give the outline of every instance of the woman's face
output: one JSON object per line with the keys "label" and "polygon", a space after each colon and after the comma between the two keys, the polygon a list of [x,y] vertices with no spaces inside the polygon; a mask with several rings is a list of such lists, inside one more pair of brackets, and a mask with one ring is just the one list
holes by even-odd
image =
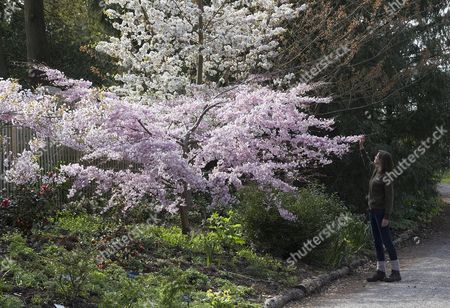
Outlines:
{"label": "woman's face", "polygon": [[381,166],[381,164],[380,153],[378,152],[374,159],[374,163],[377,168],[380,168]]}

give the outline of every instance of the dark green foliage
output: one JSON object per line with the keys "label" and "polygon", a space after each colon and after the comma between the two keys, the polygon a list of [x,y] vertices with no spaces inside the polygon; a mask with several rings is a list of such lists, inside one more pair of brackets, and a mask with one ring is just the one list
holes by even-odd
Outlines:
{"label": "dark green foliage", "polygon": [[[332,52],[345,43],[351,43],[351,50],[345,56],[317,74],[312,81],[329,81],[327,85],[317,92],[334,97],[333,104],[316,106],[316,115],[336,118],[336,134],[347,135],[367,135],[367,149],[373,157],[380,148],[392,153],[395,165],[412,153],[423,141],[432,136],[436,126],[443,126],[450,131],[450,83],[448,37],[450,31],[448,1],[442,0],[432,0],[408,2],[392,18],[385,12],[392,1],[331,2],[326,0],[319,0],[311,4],[311,10],[300,16],[298,21],[287,25],[290,30],[286,45],[279,62],[281,67],[309,70],[315,61]],[[398,221],[403,218],[416,220],[419,211],[406,209],[416,199],[425,215],[434,211],[436,173],[449,167],[450,133],[436,143],[411,167],[394,182],[395,191],[393,220]],[[353,212],[365,213],[368,207],[365,198],[368,186],[368,178],[362,167],[358,149],[356,144],[352,152],[325,168],[318,171],[329,192],[337,192]],[[384,18],[387,23],[369,34],[368,25],[379,25]],[[325,12],[330,7],[334,8],[326,14],[318,14],[319,10]]]}
{"label": "dark green foliage", "polygon": [[[324,237],[323,241],[306,255],[302,260],[313,264],[335,268],[348,263],[357,255],[363,252],[367,252],[371,240],[369,230],[369,226],[364,218],[350,213],[337,196],[327,194],[323,185],[312,184],[307,187],[301,189],[295,194],[277,193],[283,207],[298,217],[298,221],[288,221],[282,218],[265,193],[254,187],[247,187],[240,196],[241,202],[239,212],[244,228],[244,233],[257,248],[285,258],[302,248],[303,244],[317,236],[329,225],[332,231],[329,238]],[[343,214],[347,215],[347,221],[343,224],[338,226],[339,217]]]}
{"label": "dark green foliage", "polygon": [[109,60],[95,52],[94,47],[97,42],[107,39],[108,35],[113,33],[109,24],[105,21],[102,13],[103,9],[100,5],[101,1],[89,0],[46,0],[44,4],[46,8],[47,29],[50,47],[50,54],[49,65],[62,71],[72,78],[81,78],[92,81],[98,85],[108,85],[111,81],[106,73],[111,72],[113,68],[110,64]]}
{"label": "dark green foliage", "polygon": [[20,229],[24,232],[29,232],[33,226],[41,226],[47,224],[49,219],[56,213],[57,208],[57,203],[56,196],[53,192],[49,191],[44,192],[42,188],[23,186],[18,186],[15,190],[13,196],[10,198],[0,196],[0,201],[4,204],[0,208],[0,223],[1,221],[0,231],[5,231],[7,228],[16,227]]}
{"label": "dark green foliage", "polygon": [[[108,59],[95,52],[94,47],[98,41],[105,39],[112,33],[112,28],[105,20],[99,2],[94,0],[65,0],[61,1],[49,0],[44,0],[44,7],[47,39],[48,43],[48,58],[45,64],[62,71],[72,78],[80,78],[93,81],[97,85],[108,85],[112,80],[107,75],[115,70]],[[27,58],[25,42],[24,11],[20,9],[13,14],[9,21],[0,18],[0,39],[7,61],[8,77],[18,78],[22,80],[26,79],[26,68],[25,63]]]}
{"label": "dark green foliage", "polygon": [[345,264],[349,264],[355,256],[360,254],[362,252],[366,253],[371,251],[369,250],[372,239],[369,229],[369,224],[364,220],[356,216],[351,216],[351,220],[337,233],[330,238],[331,243],[328,247],[324,255],[323,262],[333,268],[338,268]]}
{"label": "dark green foliage", "polygon": [[[304,242],[318,234],[327,224],[337,219],[339,215],[345,213],[346,209],[342,202],[336,196],[332,196],[325,194],[323,186],[315,185],[310,185],[309,187],[300,189],[297,194],[279,193],[277,195],[283,207],[298,217],[298,221],[287,221],[281,217],[275,204],[267,197],[267,193],[257,189],[255,186],[250,186],[241,191],[239,195],[240,201],[240,206],[238,214],[242,221],[245,234],[254,245],[259,249],[277,256],[286,257],[292,252],[296,251],[302,246]],[[309,256],[310,259],[319,254],[323,247],[322,246]]]}

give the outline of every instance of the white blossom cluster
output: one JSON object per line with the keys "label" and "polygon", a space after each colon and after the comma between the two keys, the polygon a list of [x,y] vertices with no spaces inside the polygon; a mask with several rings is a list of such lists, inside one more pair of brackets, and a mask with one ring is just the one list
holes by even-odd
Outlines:
{"label": "white blossom cluster", "polygon": [[13,163],[11,168],[5,172],[5,178],[6,181],[14,184],[21,185],[31,184],[36,182],[40,174],[41,169],[32,151],[24,150]]}
{"label": "white blossom cluster", "polygon": [[4,1],[3,8],[3,12],[0,13],[2,17],[2,21],[10,23],[12,15],[22,7],[23,7],[23,0],[2,0],[3,3]]}
{"label": "white blossom cluster", "polygon": [[107,0],[105,13],[112,21],[113,27],[119,31],[120,35],[98,44],[96,49],[114,58],[122,71],[115,78],[123,84],[115,89],[129,96],[147,94],[159,98],[184,93],[188,86],[199,81],[197,77],[198,59],[200,53],[203,57],[202,83],[212,86],[222,86],[230,82],[245,79],[251,71],[271,69],[273,58],[278,53],[279,44],[277,39],[285,30],[282,26],[283,22],[296,16],[300,11],[285,1],[269,0],[244,1],[240,0],[214,0],[203,3],[202,10],[198,3],[204,0]]}
{"label": "white blossom cluster", "polygon": [[33,138],[28,142],[29,150],[27,148],[14,159],[12,159],[12,163],[10,165],[10,161],[12,157],[12,152],[7,153],[7,157],[5,154],[4,167],[7,168],[5,175],[5,180],[8,182],[13,183],[17,185],[22,185],[33,184],[37,182],[40,177],[41,170],[40,166],[38,162],[39,158],[42,154],[41,150],[46,146],[46,142],[41,138]]}

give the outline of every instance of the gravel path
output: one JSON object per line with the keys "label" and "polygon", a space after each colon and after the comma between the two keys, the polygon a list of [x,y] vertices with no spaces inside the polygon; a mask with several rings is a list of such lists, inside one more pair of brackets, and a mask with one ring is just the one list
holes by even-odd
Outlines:
{"label": "gravel path", "polygon": [[[405,308],[414,307],[427,308],[450,307],[450,185],[439,184],[438,189],[444,200],[448,205],[442,213],[433,220],[431,235],[427,238],[416,240],[416,245],[398,249],[402,281],[391,283],[382,282],[368,283],[365,279],[375,271],[375,263],[360,269],[355,274],[336,281],[320,294],[313,295],[301,301],[289,304],[288,308],[311,307],[384,307],[398,307]],[[390,273],[390,265],[387,263],[387,273]]]}

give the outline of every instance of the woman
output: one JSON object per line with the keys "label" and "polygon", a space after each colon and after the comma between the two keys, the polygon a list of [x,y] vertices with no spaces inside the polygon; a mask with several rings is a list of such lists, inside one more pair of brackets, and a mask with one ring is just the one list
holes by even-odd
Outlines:
{"label": "woman", "polygon": [[[389,221],[393,208],[393,187],[392,178],[387,177],[387,173],[393,170],[393,162],[391,154],[385,151],[379,150],[372,163],[364,147],[365,137],[362,137],[360,141],[360,153],[366,168],[368,168],[371,175],[369,182],[369,188],[368,201],[370,222],[376,251],[377,261],[377,269],[375,274],[371,277],[367,278],[367,282],[384,281],[389,282],[400,281],[401,279],[398,260],[396,250],[393,243],[389,226]],[[391,263],[392,270],[390,276],[386,278],[385,269],[385,258],[383,244],[387,249]]]}

